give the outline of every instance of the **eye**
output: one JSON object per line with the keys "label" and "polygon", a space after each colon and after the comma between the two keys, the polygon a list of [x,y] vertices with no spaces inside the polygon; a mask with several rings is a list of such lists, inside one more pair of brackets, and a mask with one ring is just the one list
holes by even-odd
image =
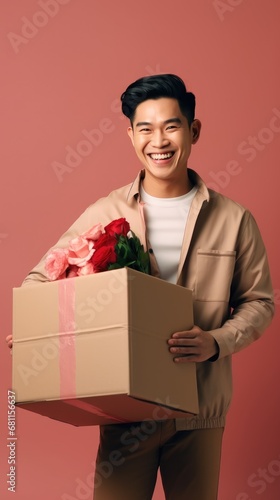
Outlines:
{"label": "eye", "polygon": [[167,128],[167,130],[179,128],[175,125],[169,125]]}
{"label": "eye", "polygon": [[148,128],[144,128],[140,129],[140,132],[150,132],[150,129]]}

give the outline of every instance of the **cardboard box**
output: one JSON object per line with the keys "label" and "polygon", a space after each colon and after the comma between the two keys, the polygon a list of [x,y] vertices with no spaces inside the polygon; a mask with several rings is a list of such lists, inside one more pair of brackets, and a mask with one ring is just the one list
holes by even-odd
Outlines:
{"label": "cardboard box", "polygon": [[52,418],[75,425],[97,425],[109,423],[140,421],[146,419],[156,420],[185,417],[198,413],[198,401],[196,379],[196,367],[194,363],[176,364],[168,349],[167,340],[173,332],[191,328],[193,324],[192,294],[190,290],[127,268],[92,275],[26,286],[14,289],[13,332],[13,388],[18,406]]}

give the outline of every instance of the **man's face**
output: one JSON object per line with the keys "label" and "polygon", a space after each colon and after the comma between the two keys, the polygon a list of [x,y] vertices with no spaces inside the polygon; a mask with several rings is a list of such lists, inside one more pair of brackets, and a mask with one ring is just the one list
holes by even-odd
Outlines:
{"label": "man's face", "polygon": [[146,172],[146,179],[152,178],[159,181],[185,182],[187,163],[191,150],[191,145],[198,141],[201,123],[197,119],[189,126],[187,119],[181,112],[178,101],[172,98],[148,99],[137,106],[133,123],[133,127],[128,127],[128,133],[131,139],[137,155],[144,167]]}

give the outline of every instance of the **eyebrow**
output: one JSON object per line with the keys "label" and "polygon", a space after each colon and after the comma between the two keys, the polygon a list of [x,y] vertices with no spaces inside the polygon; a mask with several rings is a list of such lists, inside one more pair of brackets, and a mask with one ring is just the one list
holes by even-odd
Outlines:
{"label": "eyebrow", "polygon": [[[164,121],[163,124],[165,125],[171,123],[183,124],[182,123],[182,122],[179,118],[175,117]],[[149,122],[144,122],[144,121],[142,122],[138,122],[136,125],[136,127],[144,126],[149,125],[153,125]]]}

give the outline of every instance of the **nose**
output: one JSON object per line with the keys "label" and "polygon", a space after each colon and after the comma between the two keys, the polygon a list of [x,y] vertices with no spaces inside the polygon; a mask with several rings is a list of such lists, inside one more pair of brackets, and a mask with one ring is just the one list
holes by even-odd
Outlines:
{"label": "nose", "polygon": [[163,132],[159,130],[155,130],[153,133],[151,141],[151,146],[155,147],[156,148],[162,148],[168,145],[169,144],[169,140],[168,139]]}

